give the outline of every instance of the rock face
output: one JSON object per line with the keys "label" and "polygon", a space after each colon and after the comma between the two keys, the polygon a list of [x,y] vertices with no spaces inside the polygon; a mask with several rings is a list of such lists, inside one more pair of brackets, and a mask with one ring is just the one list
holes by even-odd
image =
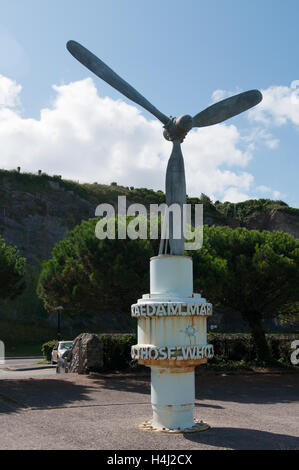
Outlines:
{"label": "rock face", "polygon": [[14,186],[8,178],[2,180],[0,190],[0,233],[8,244],[16,245],[19,249],[22,255],[26,257],[30,263],[34,262],[36,258],[41,259],[45,259],[49,258],[53,247],[57,242],[65,238],[70,230],[82,221],[94,216],[97,204],[96,199],[94,202],[84,199],[72,191],[68,191],[55,182],[50,182],[43,190],[28,192]]}
{"label": "rock face", "polygon": [[74,345],[71,351],[71,359],[69,368],[69,372],[81,374],[87,373],[90,371],[95,371],[100,370],[103,365],[103,344],[100,340],[96,334],[83,333],[77,337],[74,341]]}
{"label": "rock face", "polygon": [[244,218],[242,225],[251,231],[253,229],[260,230],[279,231],[288,233],[296,238],[299,238],[299,217],[296,215],[294,215],[274,209],[270,211],[264,212],[255,212],[249,216]]}

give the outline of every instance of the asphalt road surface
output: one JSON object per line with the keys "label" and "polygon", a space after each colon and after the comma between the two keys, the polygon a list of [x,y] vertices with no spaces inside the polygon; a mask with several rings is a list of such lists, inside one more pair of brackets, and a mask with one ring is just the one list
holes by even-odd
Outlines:
{"label": "asphalt road surface", "polygon": [[84,449],[139,450],[143,449],[156,450],[227,449],[299,449],[299,373],[292,374],[223,375],[217,374],[201,375],[196,378],[196,393],[195,416],[210,424],[211,429],[205,432],[192,434],[170,434],[147,431],[138,428],[139,424],[151,418],[152,412],[150,402],[150,377],[114,376],[95,375],[85,376],[73,374],[55,374],[55,370],[43,374],[22,376],[8,375],[0,371],[0,412],[1,432],[0,449]]}
{"label": "asphalt road surface", "polygon": [[[0,380],[6,378],[26,378],[38,376],[49,375],[56,375],[55,367],[46,366],[46,365],[39,364],[43,358],[22,358],[6,359],[4,364],[0,363]],[[28,369],[26,370],[18,370],[20,369]]]}

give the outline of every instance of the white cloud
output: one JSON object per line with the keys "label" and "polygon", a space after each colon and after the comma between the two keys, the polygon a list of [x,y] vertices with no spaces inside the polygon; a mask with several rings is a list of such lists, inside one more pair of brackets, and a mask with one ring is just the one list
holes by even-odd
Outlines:
{"label": "white cloud", "polygon": [[277,148],[279,144],[279,139],[275,138],[268,130],[267,132],[264,128],[254,127],[249,134],[243,137],[244,141],[249,143],[249,148],[250,150],[254,150],[258,142],[263,142],[268,148],[273,149]]}
{"label": "white cloud", "polygon": [[15,81],[0,74],[0,107],[14,107],[19,104],[19,95],[22,89],[21,85],[18,85]]}
{"label": "white cloud", "polygon": [[[93,80],[90,78],[60,86],[53,86],[56,96],[51,108],[41,110],[40,119],[24,119],[18,110],[9,108],[17,104],[21,86],[1,76],[0,88],[5,106],[0,107],[0,145],[1,167],[8,168],[22,167],[22,171],[35,172],[39,169],[50,174],[60,174],[65,178],[88,182],[108,183],[115,181],[126,186],[147,187],[155,189],[164,189],[166,167],[172,144],[163,139],[162,126],[156,119],[150,120],[145,118],[137,108],[122,101],[99,96]],[[199,196],[202,191],[216,199],[237,201],[248,199],[254,180],[253,176],[245,170],[254,148],[254,138],[245,140],[240,134],[235,125],[221,124],[191,131],[183,144],[188,194]]]}
{"label": "white cloud", "polygon": [[248,115],[250,119],[267,125],[273,125],[280,126],[289,122],[299,127],[299,97],[298,93],[299,89],[295,82],[289,86],[272,86],[265,90],[262,90],[263,98],[262,102],[256,107],[250,110]]}
{"label": "white cloud", "polygon": [[230,188],[229,188],[225,191],[223,199],[224,202],[227,201],[234,203],[236,203],[241,202],[245,200],[250,199],[249,195],[238,190],[237,188],[232,187]]}
{"label": "white cloud", "polygon": [[275,200],[280,200],[284,198],[285,198],[285,194],[281,193],[280,191],[274,190],[273,189],[269,187],[264,185],[261,185],[256,187],[256,191],[269,198],[271,198]]}
{"label": "white cloud", "polygon": [[286,196],[284,195],[279,191],[275,191],[275,189],[272,194],[273,194],[273,198],[276,200],[279,200],[280,198],[280,200]]}
{"label": "white cloud", "polygon": [[235,88],[237,89],[234,91],[230,91],[219,89],[215,90],[212,95],[212,100],[213,102],[217,102],[225,99],[234,95],[241,93],[243,91],[239,88]]}
{"label": "white cloud", "polygon": [[212,101],[215,102],[222,100],[229,96],[227,91],[219,89],[218,89],[214,91],[212,95]]}
{"label": "white cloud", "polygon": [[256,190],[262,193],[266,193],[271,192],[271,188],[267,186],[263,185],[259,185],[261,186],[256,187]]}

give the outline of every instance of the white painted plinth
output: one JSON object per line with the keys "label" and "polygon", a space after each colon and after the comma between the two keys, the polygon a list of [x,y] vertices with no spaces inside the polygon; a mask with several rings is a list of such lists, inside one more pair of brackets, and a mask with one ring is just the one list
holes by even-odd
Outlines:
{"label": "white painted plinth", "polygon": [[185,256],[160,255],[151,259],[150,264],[150,294],[145,294],[132,307],[132,316],[138,318],[138,344],[132,347],[132,358],[151,368],[151,398],[153,413],[153,418],[150,424],[146,421],[145,428],[160,431],[206,430],[208,426],[203,423],[195,423],[193,415],[195,396],[195,387],[194,370],[196,366],[207,362],[207,358],[212,357],[213,345],[207,345],[207,316],[212,315],[212,306],[199,294],[193,294],[193,273],[192,258]]}
{"label": "white painted plinth", "polygon": [[194,410],[195,392],[194,369],[187,372],[174,371],[153,366],[151,368],[151,399],[153,414],[152,427],[158,430],[171,429],[182,430],[187,428],[191,428],[194,424],[193,412]]}

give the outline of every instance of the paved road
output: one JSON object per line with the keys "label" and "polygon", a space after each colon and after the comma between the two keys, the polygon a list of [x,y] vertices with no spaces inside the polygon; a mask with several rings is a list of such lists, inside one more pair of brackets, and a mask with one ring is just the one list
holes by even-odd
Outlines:
{"label": "paved road", "polygon": [[[38,376],[45,375],[51,375],[56,374],[55,368],[50,368],[45,365],[38,364],[41,360],[42,362],[42,358],[19,358],[15,359],[6,359],[4,364],[0,364],[0,380],[6,378],[25,378]],[[28,370],[17,370],[20,369],[25,369],[28,368]],[[40,369],[43,367],[48,367],[44,369]]]}
{"label": "paved road", "polygon": [[51,369],[42,369],[23,371],[10,371],[4,370],[0,368],[0,380],[2,379],[6,379],[21,378],[25,379],[26,378],[33,378],[41,376],[51,376],[56,375],[56,371],[55,368]]}
{"label": "paved road", "polygon": [[1,433],[0,449],[135,449],[166,450],[217,449],[299,449],[299,428],[298,424],[299,408],[299,374],[245,375],[238,376],[204,375],[197,377],[195,416],[209,423],[212,428],[208,431],[196,434],[174,435],[145,431],[138,428],[138,424],[151,417],[150,392],[150,382],[148,377],[133,378],[128,376],[87,376],[50,374],[21,379],[16,377],[0,380],[0,413],[1,429],[6,431]]}
{"label": "paved road", "polygon": [[27,367],[36,365],[40,362],[44,359],[41,357],[34,357],[27,358],[19,357],[17,358],[6,358],[4,364],[0,364],[0,369],[4,367],[14,366]]}

